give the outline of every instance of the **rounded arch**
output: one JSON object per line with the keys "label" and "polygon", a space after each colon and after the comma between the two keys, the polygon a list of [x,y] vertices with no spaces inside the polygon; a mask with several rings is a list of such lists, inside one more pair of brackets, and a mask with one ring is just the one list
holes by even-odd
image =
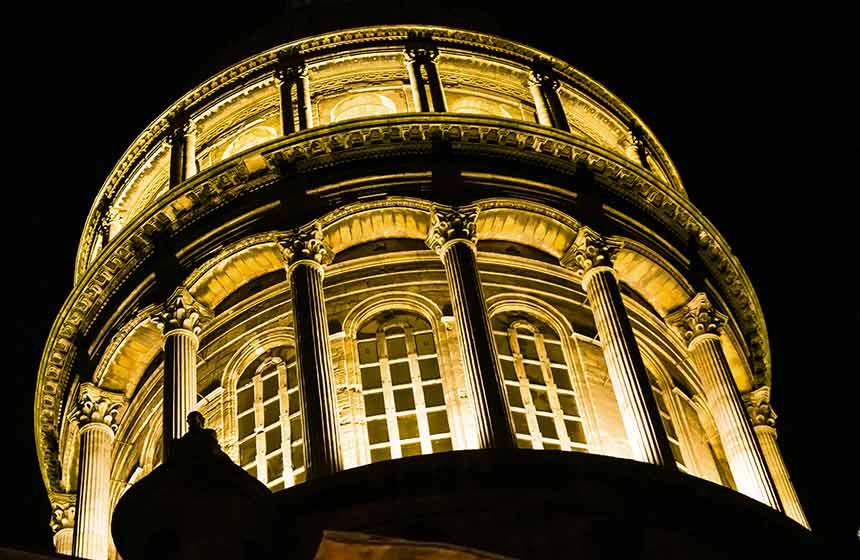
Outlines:
{"label": "rounded arch", "polygon": [[372,296],[360,301],[348,312],[343,321],[343,330],[349,337],[354,338],[362,325],[367,321],[382,312],[394,309],[400,309],[414,312],[424,317],[429,321],[436,332],[444,331],[444,326],[442,322],[442,309],[428,297],[416,293],[401,291],[397,291]]}

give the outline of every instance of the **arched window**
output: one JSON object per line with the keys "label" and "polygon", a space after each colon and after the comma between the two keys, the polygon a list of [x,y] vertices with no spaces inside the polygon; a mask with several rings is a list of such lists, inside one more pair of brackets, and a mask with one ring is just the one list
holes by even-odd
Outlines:
{"label": "arched window", "polygon": [[492,324],[518,446],[523,448],[546,449],[559,449],[571,451],[587,451],[587,443],[577,400],[560,338],[552,328],[534,318],[516,313],[500,313],[493,317]]}
{"label": "arched window", "polygon": [[249,365],[237,383],[237,413],[239,464],[251,474],[267,485],[274,491],[302,482],[305,478],[301,417],[295,354],[293,348],[279,347],[266,352]]}
{"label": "arched window", "polygon": [[684,472],[688,472],[688,467],[685,462],[681,449],[679,436],[670,410],[670,406],[668,401],[671,397],[671,393],[663,387],[654,374],[649,370],[647,370],[651,387],[663,425],[669,441],[675,461],[679,469]]}
{"label": "arched window", "polygon": [[332,123],[354,118],[369,117],[380,115],[396,113],[397,109],[396,104],[387,96],[382,94],[369,92],[350,96],[337,103],[337,105],[331,110],[330,119]]}
{"label": "arched window", "polygon": [[452,445],[448,415],[441,378],[434,334],[428,322],[414,313],[404,312],[385,312],[364,324],[357,333],[357,346],[371,462],[403,457],[452,450]]}

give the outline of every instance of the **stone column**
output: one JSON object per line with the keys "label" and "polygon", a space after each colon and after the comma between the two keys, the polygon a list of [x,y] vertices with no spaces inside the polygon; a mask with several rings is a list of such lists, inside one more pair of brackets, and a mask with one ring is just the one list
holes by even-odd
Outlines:
{"label": "stone column", "polygon": [[564,110],[557,92],[560,85],[551,68],[543,66],[536,66],[530,73],[528,84],[534,100],[538,119],[540,124],[566,131],[570,130]]}
{"label": "stone column", "polygon": [[170,297],[164,307],[163,311],[153,318],[163,333],[164,367],[163,394],[163,438],[164,460],[170,457],[175,442],[188,432],[187,421],[188,414],[195,410],[197,401],[197,359],[198,337],[204,320],[209,317],[209,312],[190,295],[186,288],[180,287]]}
{"label": "stone column", "polygon": [[[281,66],[275,71],[275,79],[279,89],[281,114],[282,134],[287,135],[313,126],[312,110],[309,78],[306,65],[302,62],[298,62],[294,60],[288,61],[284,59],[280,62]],[[296,87],[296,106],[293,105],[292,96],[293,87]],[[298,117],[298,126],[296,126],[296,117]]]}
{"label": "stone column", "polygon": [[737,490],[776,509],[781,510],[779,499],[737,389],[719,339],[719,333],[727,317],[716,310],[704,293],[697,293],[689,303],[669,315],[666,320],[679,331],[686,341],[695,368],[701,381],[707,402],[715,421]]}
{"label": "stone column", "polygon": [[60,554],[69,555],[73,554],[73,543],[76,505],[76,499],[75,495],[69,494],[55,494],[51,496],[52,512],[50,524],[53,534],[53,540],[56,552]]}
{"label": "stone column", "polygon": [[405,61],[411,85],[414,105],[419,112],[445,112],[446,108],[441,82],[435,62],[439,52],[435,47],[426,45],[409,45],[405,51]]}
{"label": "stone column", "polygon": [[187,119],[183,116],[177,116],[170,120],[170,129],[166,140],[170,150],[169,177],[169,187],[172,188],[184,181],[188,176],[188,137],[191,132],[191,128]]}
{"label": "stone column", "polygon": [[646,370],[625,309],[612,263],[621,244],[603,238],[592,229],[582,226],[575,240],[561,260],[561,264],[582,274],[581,282],[590,302],[608,371],[619,407],[634,459],[673,469],[677,468],[657,407]]}
{"label": "stone column", "polygon": [[512,448],[516,446],[506,396],[484,295],[480,281],[476,257],[477,247],[476,222],[477,210],[473,208],[437,208],[432,211],[430,228],[426,244],[441,257],[445,268],[453,312],[456,321],[467,390],[475,415],[479,448]]}
{"label": "stone column", "polygon": [[275,79],[278,86],[280,101],[280,110],[282,130],[282,135],[287,135],[296,132],[296,128],[292,98],[292,89],[294,81],[293,73],[289,67],[280,68],[275,71]]}
{"label": "stone column", "polygon": [[801,505],[783,459],[777,443],[776,420],[777,416],[770,404],[770,388],[765,386],[745,394],[742,398],[746,406],[748,414],[779,496],[784,512],[788,516],[808,529],[810,526]]}
{"label": "stone column", "polygon": [[313,127],[313,114],[311,102],[309,73],[306,64],[302,63],[295,67],[296,85],[298,109],[299,125],[300,131]]}
{"label": "stone column", "polygon": [[337,401],[329,340],[329,334],[323,287],[324,268],[332,259],[331,248],[325,243],[320,227],[315,225],[290,232],[279,243],[285,261],[292,294],[291,301],[296,336],[297,368],[301,405],[306,470],[308,480],[343,470],[343,462],[338,423]]}
{"label": "stone column", "polygon": [[90,383],[82,383],[79,389],[78,398],[71,419],[79,425],[80,451],[78,474],[78,495],[72,552],[74,556],[95,560],[106,560],[110,541],[109,527],[110,519],[110,474],[112,445],[117,428],[116,417],[123,401],[122,396],[107,392]]}

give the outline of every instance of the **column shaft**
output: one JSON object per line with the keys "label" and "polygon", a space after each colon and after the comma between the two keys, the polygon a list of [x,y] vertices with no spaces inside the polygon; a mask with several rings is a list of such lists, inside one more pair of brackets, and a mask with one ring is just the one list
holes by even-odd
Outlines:
{"label": "column shaft", "polygon": [[186,138],[181,126],[179,128],[171,132],[170,143],[169,183],[169,187],[172,188],[184,181],[186,176]]}
{"label": "column shaft", "polygon": [[75,556],[95,560],[106,560],[108,554],[109,538],[109,495],[110,459],[114,432],[110,427],[100,422],[93,422],[82,426],[80,433],[80,450],[78,500],[74,532],[75,534],[73,552]]}
{"label": "column shaft", "polygon": [[197,173],[196,152],[196,136],[197,138],[196,126],[190,125],[189,131],[185,136],[184,175],[183,180],[192,177]]}
{"label": "column shaft", "polygon": [[179,439],[188,431],[186,421],[188,414],[195,410],[197,399],[197,359],[198,337],[192,331],[179,328],[165,332],[164,339],[163,432],[165,445],[164,447],[166,458],[169,454],[174,441]]}
{"label": "column shaft", "polygon": [[53,539],[55,550],[58,554],[71,555],[73,554],[73,546],[74,528],[65,528],[55,532]]}
{"label": "column shaft", "polygon": [[299,130],[304,130],[313,126],[312,107],[310,93],[310,82],[306,70],[301,70],[298,74],[296,81],[298,109],[299,125]]}
{"label": "column shaft", "polygon": [[776,430],[768,426],[755,426],[754,430],[757,437],[768,468],[770,472],[779,495],[780,501],[787,516],[793,519],[808,529],[811,528],[802,508],[778,446]]}
{"label": "column shaft", "polygon": [[511,448],[515,445],[505,392],[485,300],[480,282],[474,249],[465,242],[454,242],[440,251],[445,267],[453,311],[458,327],[458,334],[463,361],[467,390],[475,411],[479,448]]}
{"label": "column shaft", "polygon": [[303,417],[303,431],[307,478],[311,479],[343,470],[343,463],[338,424],[338,418],[327,319],[323,289],[323,271],[320,265],[312,261],[299,261],[290,267],[290,281],[292,292],[292,309],[297,348],[297,368]]}
{"label": "column shaft", "polygon": [[722,350],[718,336],[713,333],[697,336],[690,344],[691,356],[702,383],[708,404],[717,426],[737,490],[778,510],[781,509],[778,497],[744,407],[736,389],[729,367]]}
{"label": "column shaft", "polygon": [[425,70],[427,74],[427,80],[430,92],[430,96],[432,104],[432,110],[435,112],[446,112],[446,107],[442,88],[441,81],[435,61],[427,59],[424,63]]}
{"label": "column shaft", "polygon": [[406,66],[410,82],[413,99],[413,103],[417,112],[430,112],[430,105],[426,87],[420,69],[420,63],[416,60],[410,60],[406,62]]}
{"label": "column shaft", "polygon": [[634,459],[675,469],[676,465],[660,417],[647,375],[621,296],[613,270],[607,266],[591,269],[583,277],[583,283],[590,301],[608,370],[619,405],[621,414],[633,453]]}

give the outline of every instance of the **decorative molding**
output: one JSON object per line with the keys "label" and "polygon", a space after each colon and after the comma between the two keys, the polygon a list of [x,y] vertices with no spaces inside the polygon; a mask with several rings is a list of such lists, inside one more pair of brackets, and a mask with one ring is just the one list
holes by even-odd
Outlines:
{"label": "decorative molding", "polygon": [[122,395],[106,391],[88,382],[80,385],[77,399],[70,415],[70,420],[78,425],[81,429],[92,423],[99,423],[107,425],[115,434],[118,428],[116,418],[125,400]]}
{"label": "decorative molding", "polygon": [[666,316],[667,323],[678,331],[685,341],[690,344],[698,338],[707,335],[718,337],[728,317],[715,308],[706,294],[699,292],[685,305]]}
{"label": "decorative molding", "polygon": [[466,242],[474,248],[477,242],[477,221],[478,211],[477,207],[447,208],[436,206],[431,209],[430,226],[426,243],[435,253],[442,254],[447,245],[456,242]]}

